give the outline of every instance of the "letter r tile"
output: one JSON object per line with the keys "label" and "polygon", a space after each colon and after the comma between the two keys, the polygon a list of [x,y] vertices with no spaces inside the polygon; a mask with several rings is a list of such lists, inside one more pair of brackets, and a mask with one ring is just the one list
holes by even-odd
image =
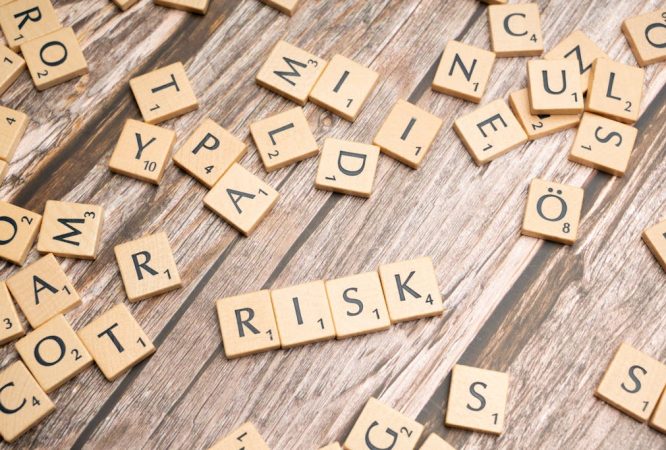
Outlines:
{"label": "letter r tile", "polygon": [[22,44],[62,28],[56,12],[50,0],[15,0],[17,1],[5,2],[0,8],[0,25],[8,45],[13,51],[17,51]]}

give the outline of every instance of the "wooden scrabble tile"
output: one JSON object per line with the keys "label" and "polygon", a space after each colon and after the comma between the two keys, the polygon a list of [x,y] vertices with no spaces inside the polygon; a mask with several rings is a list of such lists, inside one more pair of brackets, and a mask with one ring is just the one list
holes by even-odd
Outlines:
{"label": "wooden scrabble tile", "polygon": [[627,168],[637,135],[638,130],[634,127],[590,113],[584,113],[577,131],[576,137],[569,155],[569,160],[601,170],[617,176],[623,176]]}
{"label": "wooden scrabble tile", "polygon": [[372,192],[380,148],[376,146],[367,144],[330,138],[325,141],[321,154],[315,184],[315,188],[368,198]]}
{"label": "wooden scrabble tile", "polygon": [[406,101],[398,100],[374,138],[373,144],[379,146],[382,152],[413,168],[418,169],[444,123],[440,118]]}
{"label": "wooden scrabble tile", "polygon": [[49,394],[93,364],[93,359],[73,329],[63,315],[57,315],[17,342],[16,349],[25,364],[45,392]]}
{"label": "wooden scrabble tile", "polygon": [[380,281],[377,272],[369,272],[332,280],[325,282],[337,338],[341,339],[388,329],[390,325],[390,321]]}
{"label": "wooden scrabble tile", "polygon": [[0,281],[0,345],[2,345],[24,335],[25,331],[16,311],[13,301],[7,288],[5,282]]}
{"label": "wooden scrabble tile", "polygon": [[666,272],[666,220],[661,222],[646,229],[642,234],[642,238],[662,267]]}
{"label": "wooden scrabble tile", "polygon": [[653,413],[651,419],[650,417],[649,425],[653,428],[663,433],[666,433],[666,389],[661,395],[661,398]]}
{"label": "wooden scrabble tile", "polygon": [[128,9],[135,4],[140,0],[113,0],[114,3],[123,11],[127,10]]}
{"label": "wooden scrabble tile", "polygon": [[604,58],[599,58],[594,61],[591,72],[585,107],[586,111],[597,113],[618,121],[631,124],[638,120],[643,87],[644,70],[639,68],[626,65]]}
{"label": "wooden scrabble tile", "polygon": [[421,258],[380,265],[378,270],[390,318],[393,323],[438,315],[442,314],[444,310],[440,291],[432,261],[429,257],[421,257]]}
{"label": "wooden scrabble tile", "polygon": [[278,289],[271,290],[270,294],[282,348],[288,348],[300,345],[332,339],[336,337],[324,281],[315,281],[309,283]]}
{"label": "wooden scrabble tile", "polygon": [[131,119],[127,119],[109,162],[110,171],[143,181],[155,184],[159,184],[163,176],[171,150],[176,139],[175,131]]}
{"label": "wooden scrabble tile", "polygon": [[108,380],[113,381],[131,368],[151,355],[156,351],[154,345],[131,314],[125,305],[118,304],[96,318],[78,332],[80,338],[98,366]]}
{"label": "wooden scrabble tile", "polygon": [[326,61],[306,51],[281,40],[275,46],[256,76],[256,83],[261,86],[287,98],[302,106],[306,103],[311,90],[326,66]]}
{"label": "wooden scrabble tile", "polygon": [[270,6],[287,15],[292,16],[295,11],[298,4],[299,0],[261,0],[266,4]]}
{"label": "wooden scrabble tile", "polygon": [[616,408],[641,422],[646,422],[652,413],[666,384],[666,365],[656,360],[625,343],[620,345],[595,392],[596,396]]}
{"label": "wooden scrabble tile", "polygon": [[393,450],[413,450],[422,434],[424,427],[420,424],[372,397],[368,401],[344,443],[345,450],[360,450],[389,448]]}
{"label": "wooden scrabble tile", "polygon": [[25,67],[25,60],[4,45],[0,45],[0,95],[6,91],[14,82],[18,77]]}
{"label": "wooden scrabble tile", "polygon": [[494,5],[488,6],[488,17],[492,50],[499,57],[528,56],[540,56],[544,49],[541,27],[539,8],[537,3],[528,3],[526,4]]}
{"label": "wooden scrabble tile", "polygon": [[456,120],[453,127],[477,165],[482,165],[504,154],[527,141],[527,135],[505,102],[501,99],[497,99]]}
{"label": "wooden scrabble tile", "polygon": [[52,253],[58,256],[85,259],[95,259],[98,252],[104,213],[102,206],[49,200],[46,203],[36,250],[42,253]]}
{"label": "wooden scrabble tile", "polygon": [[581,76],[581,86],[584,93],[588,90],[589,78],[593,61],[597,58],[609,58],[607,54],[602,50],[582,32],[578,30],[573,32],[562,40],[553,48],[543,56],[544,59],[551,60],[557,60],[569,58],[577,60],[578,66],[578,70]]}
{"label": "wooden scrabble tile", "polygon": [[317,155],[319,151],[318,145],[311,131],[307,120],[300,106],[253,123],[250,126],[251,133],[266,171],[270,172],[301,160]]}
{"label": "wooden scrabble tile", "polygon": [[244,235],[249,236],[273,207],[279,198],[279,192],[235,162],[209,192],[204,198],[204,204]]}
{"label": "wooden scrabble tile", "polygon": [[0,160],[0,182],[1,184],[4,180],[8,172],[9,166],[9,165],[6,161],[2,160]]}
{"label": "wooden scrabble tile", "polygon": [[7,279],[6,283],[13,297],[32,327],[36,328],[55,316],[69,311],[81,304],[80,297],[53,255],[47,254]]}
{"label": "wooden scrabble tile", "polygon": [[535,115],[531,113],[529,96],[527,88],[510,93],[509,98],[510,107],[526,133],[528,140],[533,140],[570,128],[575,127],[580,121],[580,114],[567,115],[559,114],[554,115],[544,114]]}
{"label": "wooden scrabble tile", "polygon": [[493,371],[456,364],[452,369],[451,380],[445,423],[447,426],[485,432],[499,435],[503,432],[504,428],[509,379],[508,373]]}
{"label": "wooden scrabble tile", "polygon": [[544,239],[566,244],[573,244],[576,240],[583,200],[584,193],[583,189],[573,186],[555,183],[535,178],[530,184],[524,218],[521,233],[525,235]]}
{"label": "wooden scrabble tile", "polygon": [[318,450],[342,450],[342,448],[338,442],[334,442],[321,448]]}
{"label": "wooden scrabble tile", "polygon": [[0,7],[0,26],[2,30],[9,47],[15,51],[24,43],[50,33],[59,29],[61,25],[54,8],[50,0],[17,0],[8,3]]}
{"label": "wooden scrabble tile", "polygon": [[152,124],[156,124],[198,109],[198,102],[191,86],[182,62],[178,62],[131,79],[130,86],[145,122]]}
{"label": "wooden scrabble tile", "polygon": [[137,239],[115,246],[114,251],[128,298],[131,302],[135,302],[182,287],[181,279],[166,235],[163,231]]}
{"label": "wooden scrabble tile", "polygon": [[257,430],[251,423],[247,422],[242,425],[227,436],[219,441],[208,450],[270,450],[269,448]]}
{"label": "wooden scrabble tile", "polygon": [[0,258],[11,262],[18,265],[22,265],[32,245],[40,227],[42,216],[30,211],[0,200]]}
{"label": "wooden scrabble tile", "polygon": [[68,27],[59,29],[46,35],[31,40],[21,45],[21,50],[25,59],[29,72],[37,89],[41,91],[88,73],[88,69],[86,60],[72,28]]}
{"label": "wooden scrabble tile", "polygon": [[280,348],[280,338],[277,327],[269,290],[260,291],[217,300],[216,304],[225,355],[229,359]]}
{"label": "wooden scrabble tile", "polygon": [[22,112],[0,106],[0,159],[10,163],[20,141],[24,134],[28,124],[28,116]]}
{"label": "wooden scrabble tile", "polygon": [[447,43],[441,58],[432,86],[433,90],[477,103],[479,103],[485,91],[495,60],[495,53],[476,47],[453,40]]}
{"label": "wooden scrabble tile", "polygon": [[205,14],[207,11],[209,6],[210,0],[153,0],[156,5],[168,7],[190,12],[201,14]]}
{"label": "wooden scrabble tile", "polygon": [[435,433],[431,433],[423,444],[420,448],[420,450],[456,450],[455,448],[436,434]]}
{"label": "wooden scrabble tile", "polygon": [[378,73],[341,55],[335,55],[328,64],[309,95],[311,101],[321,107],[328,110],[345,119],[354,122],[366,100],[374,89],[379,77]]}
{"label": "wooden scrabble tile", "polygon": [[246,144],[210,119],[205,119],[199,127],[192,133],[179,150],[173,157],[174,163],[208,188],[212,187],[233,164],[239,161],[246,152]]}
{"label": "wooden scrabble tile", "polygon": [[531,112],[535,114],[580,114],[583,110],[583,95],[580,76],[577,62],[569,59],[554,60],[536,59],[527,62],[528,79],[528,90],[530,98]]}
{"label": "wooden scrabble tile", "polygon": [[639,65],[643,67],[647,65],[663,61],[666,61],[666,44],[664,40],[664,34],[666,26],[666,8],[662,8],[648,13],[626,19],[622,25],[622,30],[626,38]]}
{"label": "wooden scrabble tile", "polygon": [[0,386],[2,386],[2,401],[3,407],[0,411],[0,434],[5,441],[9,443],[13,442],[26,431],[34,426],[55,410],[55,406],[48,396],[41,388],[25,366],[21,361],[17,361],[3,369],[0,373]]}

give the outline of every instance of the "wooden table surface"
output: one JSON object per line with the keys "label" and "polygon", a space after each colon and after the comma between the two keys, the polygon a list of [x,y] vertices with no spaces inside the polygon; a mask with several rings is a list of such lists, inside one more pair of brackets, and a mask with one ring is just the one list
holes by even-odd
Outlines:
{"label": "wooden table surface", "polygon": [[[666,217],[666,71],[663,63],[647,67],[637,144],[627,174],[619,179],[566,160],[575,133],[574,129],[531,142],[480,168],[475,165],[452,129],[453,120],[478,106],[430,90],[442,49],[451,38],[489,49],[486,6],[475,0],[328,0],[305,0],[292,19],[255,0],[213,0],[205,17],[156,6],[144,0],[123,14],[108,0],[55,0],[61,22],[74,27],[88,61],[91,74],[40,93],[35,90],[26,72],[2,98],[2,104],[27,112],[32,120],[0,191],[0,198],[41,213],[48,198],[101,204],[106,211],[100,255],[95,262],[59,259],[84,301],[66,316],[77,329],[118,302],[126,303],[158,348],[157,353],[112,384],[93,367],[53,393],[57,411],[18,441],[13,447],[164,448],[205,448],[246,420],[253,421],[272,449],[314,449],[335,440],[343,441],[370,395],[418,420],[459,448],[666,448],[666,437],[594,398],[593,392],[615,349],[623,340],[662,361],[666,360],[665,274],[640,238],[642,230]],[[370,142],[395,100],[407,99],[443,118],[445,125],[418,172],[381,155],[374,190],[369,200],[314,190],[317,157],[266,175],[249,135],[249,123],[295,106],[255,84],[254,76],[277,40],[282,38],[327,59],[339,52],[380,72],[380,84],[353,125],[309,103],[304,109],[319,144],[328,136]],[[448,311],[441,317],[400,324],[385,332],[227,361],[223,354],[214,300],[230,295],[373,270],[380,264],[421,255],[432,256]],[[177,148],[204,117],[210,117],[250,144],[242,164],[281,191],[279,203],[249,239],[243,237],[202,205],[205,188],[170,163],[160,187],[110,173],[107,162],[125,120],[140,117],[127,83],[131,77],[182,60],[200,101],[200,109],[164,124],[178,133]],[[581,29],[615,60],[636,64],[620,28],[622,19],[665,6],[660,0],[538,0],[547,50],[575,29]],[[457,363],[511,372],[506,431],[499,437],[443,427],[451,366]],[[185,286],[178,290],[134,305],[127,302],[112,249],[115,245],[159,230],[167,233]],[[579,240],[570,247],[519,235],[528,184],[536,176],[586,188]],[[526,86],[526,58],[498,58],[483,103]],[[18,358],[12,343],[0,349],[2,367]],[[3,263],[0,279],[8,278],[18,268]],[[33,248],[27,262],[39,257]]]}

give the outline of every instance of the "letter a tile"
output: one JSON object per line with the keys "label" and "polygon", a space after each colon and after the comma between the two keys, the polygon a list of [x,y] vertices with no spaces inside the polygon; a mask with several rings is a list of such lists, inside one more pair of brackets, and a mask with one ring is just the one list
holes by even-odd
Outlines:
{"label": "letter a tile", "polygon": [[584,110],[602,115],[621,122],[631,124],[637,121],[639,116],[645,70],[639,68],[626,65],[608,59],[598,58],[593,64],[590,76],[589,87]]}
{"label": "letter a tile", "polygon": [[551,60],[571,59],[577,61],[578,70],[581,76],[581,85],[583,92],[587,92],[589,81],[589,76],[591,72],[593,61],[598,58],[608,58],[608,55],[603,51],[581,31],[574,31],[543,56],[544,59]]}
{"label": "letter a tile", "polygon": [[655,257],[659,262],[663,269],[666,271],[666,220],[665,220],[655,225],[650,227],[643,232],[642,238]]}
{"label": "letter a tile", "polygon": [[39,230],[42,219],[42,216],[31,211],[19,207],[6,202],[0,201],[0,258],[22,266]]}
{"label": "letter a tile", "polygon": [[85,259],[95,259],[98,251],[103,221],[103,208],[95,205],[48,200],[46,204],[37,246],[37,250],[42,253],[52,253],[57,256]]}
{"label": "letter a tile", "polygon": [[321,154],[315,182],[315,186],[319,189],[369,198],[372,192],[380,148],[376,146],[360,143],[329,138],[325,142]]}
{"label": "letter a tile", "polygon": [[29,121],[27,115],[19,111],[0,106],[0,159],[10,163],[18,145],[25,132]]}
{"label": "letter a tile", "polygon": [[626,19],[622,25],[622,30],[628,42],[637,61],[641,67],[666,60],[666,42],[664,33],[666,33],[666,8],[663,8],[644,14]]}
{"label": "letter a tile", "polygon": [[456,41],[452,40],[447,43],[435,76],[432,87],[436,91],[477,103],[479,103],[485,91],[495,60],[495,53]]}
{"label": "letter a tile", "polygon": [[9,47],[14,51],[18,50],[21,44],[32,40],[60,29],[61,25],[54,8],[49,0],[18,0],[7,3],[0,8],[0,26],[2,30]]}
{"label": "letter a tile", "polygon": [[539,56],[544,50],[539,9],[538,3],[528,3],[526,4],[498,5],[492,5],[488,7],[488,17],[492,49],[498,57],[531,56]]}
{"label": "letter a tile", "polygon": [[574,127],[580,122],[580,114],[574,114],[570,115],[558,114],[552,115],[546,114],[532,115],[528,89],[523,89],[510,93],[509,98],[509,104],[516,117],[527,134],[529,140],[533,140],[550,135],[559,131]]}
{"label": "letter a tile", "polygon": [[25,60],[22,58],[7,47],[3,45],[0,45],[0,96],[13,84],[25,67]]}
{"label": "letter a tile", "polygon": [[270,450],[261,436],[254,426],[251,423],[247,422],[219,441],[208,450]]}
{"label": "letter a tile", "polygon": [[420,450],[456,450],[456,449],[436,434],[432,432],[420,448]]}
{"label": "letter a tile", "polygon": [[14,305],[13,301],[7,288],[5,282],[0,282],[0,345],[4,344],[24,335],[25,331],[20,321]]}
{"label": "letter a tile", "polygon": [[536,114],[577,114],[583,112],[583,98],[581,82],[577,61],[563,59],[561,60],[532,60],[527,62],[528,80],[528,89],[530,97],[531,113]]}

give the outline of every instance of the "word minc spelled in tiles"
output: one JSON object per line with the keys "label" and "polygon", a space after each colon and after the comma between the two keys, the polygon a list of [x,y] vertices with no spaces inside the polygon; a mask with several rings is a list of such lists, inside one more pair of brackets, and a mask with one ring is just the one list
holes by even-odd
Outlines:
{"label": "word minc spelled in tiles", "polygon": [[541,27],[539,8],[537,3],[528,3],[526,4],[500,5],[492,5],[488,7],[488,17],[492,50],[499,57],[528,56],[540,56],[544,48]]}
{"label": "word minc spelled in tiles", "polygon": [[363,105],[376,86],[379,76],[377,72],[341,55],[335,55],[328,64],[309,95],[311,101],[321,107],[351,122],[355,121]]}
{"label": "word minc spelled in tiles", "polygon": [[456,449],[436,434],[435,433],[431,433],[423,444],[420,448],[420,450],[456,450]]}
{"label": "word minc spelled in tiles", "polygon": [[257,430],[251,423],[247,422],[242,425],[227,436],[222,439],[212,446],[209,450],[270,450],[269,448]]}
{"label": "word minc spelled in tiles", "polygon": [[22,112],[0,106],[0,159],[10,162],[20,141],[24,134],[28,124],[28,116]]}
{"label": "word minc spelled in tiles", "polygon": [[125,305],[118,304],[96,318],[78,332],[78,335],[104,375],[109,381],[113,381],[131,368],[151,355],[156,351],[154,345],[131,314]]}
{"label": "word minc spelled in tiles", "polygon": [[0,345],[4,344],[24,335],[25,331],[23,326],[20,321],[12,299],[4,281],[0,283]]}
{"label": "word minc spelled in tiles", "polygon": [[0,200],[0,258],[11,262],[22,266],[39,230],[42,219],[41,215]]}
{"label": "word minc spelled in tiles", "polygon": [[603,58],[599,58],[594,61],[590,76],[589,87],[584,110],[605,116],[618,121],[631,124],[638,120],[643,87],[644,70]]}
{"label": "word minc spelled in tiles", "polygon": [[131,79],[129,83],[143,118],[148,124],[156,124],[198,109],[198,102],[190,83],[182,63],[178,62]]}
{"label": "word minc spelled in tiles", "polygon": [[653,413],[652,417],[650,418],[649,425],[653,428],[661,432],[666,434],[666,389],[662,394],[659,402]]}
{"label": "word minc spelled in tiles", "polygon": [[577,114],[582,112],[584,107],[581,80],[577,62],[569,59],[557,60],[542,60],[529,60],[527,64],[528,80],[528,89],[530,100],[530,109],[533,114]]}
{"label": "word minc spelled in tiles", "polygon": [[311,131],[306,118],[301,107],[297,107],[250,124],[251,133],[266,171],[270,172],[296,162],[316,155],[319,151],[318,145]]}
{"label": "word minc spelled in tiles", "polygon": [[209,6],[210,0],[154,0],[154,4],[161,6],[168,7],[185,11],[201,14],[205,14],[207,11]]}
{"label": "word minc spelled in tiles", "polygon": [[666,272],[666,220],[665,220],[645,230],[642,234],[642,238],[662,267]]}
{"label": "word minc spelled in tiles", "polygon": [[656,360],[625,343],[620,345],[595,392],[596,396],[616,408],[641,422],[646,422],[654,410],[666,384],[666,365]]}
{"label": "word minc spelled in tiles", "polygon": [[503,100],[497,99],[460,118],[456,119],[453,126],[474,161],[478,165],[484,164],[504,154],[527,141],[527,135],[516,118]]}
{"label": "word minc spelled in tiles", "polygon": [[6,283],[13,297],[32,327],[36,328],[55,316],[69,311],[81,304],[80,297],[53,255],[47,254],[7,279]]}
{"label": "word minc spelled in tiles", "polygon": [[589,78],[593,62],[596,58],[609,58],[607,54],[603,51],[581,31],[578,30],[573,32],[565,38],[552,49],[542,56],[546,60],[559,60],[568,58],[577,60],[577,64],[578,70],[581,76],[581,86],[584,93],[588,90]]}
{"label": "word minc spelled in tiles", "polygon": [[16,344],[16,349],[27,367],[46,393],[52,392],[93,364],[93,360],[88,351],[63,315],[57,315],[21,339]]}
{"label": "word minc spelled in tiles", "polygon": [[271,210],[279,198],[279,193],[266,183],[246,170],[239,164],[235,163],[228,170],[205,196],[203,200],[205,205],[244,235],[249,236],[256,228],[261,221]]}
{"label": "word minc spelled in tiles", "polygon": [[436,91],[477,103],[479,103],[485,91],[495,60],[495,53],[456,41],[450,40],[444,50],[433,83],[432,88]]}
{"label": "word minc spelled in tiles", "polygon": [[113,0],[114,3],[123,11],[127,10],[128,9],[135,4],[140,0]]}
{"label": "word minc spelled in tiles", "polygon": [[533,140],[550,135],[557,132],[574,127],[580,122],[580,114],[574,114],[569,115],[561,114],[532,114],[531,109],[528,89],[523,89],[509,93],[509,104],[513,112],[523,128],[527,135],[528,140]]}
{"label": "word minc spelled in tiles", "polygon": [[379,146],[382,152],[414,169],[418,169],[434,141],[442,126],[443,122],[440,118],[404,100],[398,100],[392,109],[373,140],[373,144]]}
{"label": "word minc spelled in tiles", "polygon": [[109,168],[113,172],[154,184],[159,184],[163,176],[176,136],[175,132],[158,126],[148,124],[132,119],[128,119],[125,124],[109,161]]}
{"label": "word minc spelled in tiles", "polygon": [[21,361],[17,361],[6,367],[0,373],[0,388],[2,392],[0,403],[0,434],[6,442],[11,443],[55,410],[55,406],[48,396],[42,389]]}
{"label": "word minc spelled in tiles", "polygon": [[626,19],[622,25],[622,30],[629,44],[636,59],[640,66],[644,66],[662,61],[666,61],[666,45],[664,39],[664,34],[666,27],[666,8],[663,8],[641,15]]}
{"label": "word minc spelled in tiles", "polygon": [[566,244],[572,244],[576,241],[582,207],[584,193],[583,189],[573,186],[555,183],[535,178],[530,184],[524,218],[521,233],[528,236],[545,239]]}
{"label": "word minc spelled in tiles", "polygon": [[363,197],[371,197],[380,150],[378,146],[355,142],[329,138],[325,142],[321,152],[319,164],[316,176],[315,187],[319,189]]}
{"label": "word minc spelled in tiles", "polygon": [[96,205],[49,200],[46,203],[42,220],[41,228],[37,244],[37,250],[42,253],[52,253],[57,256],[85,259],[95,259],[98,251],[103,221],[103,207]]}
{"label": "word minc spelled in tiles", "polygon": [[311,90],[326,66],[326,61],[284,41],[278,41],[256,76],[256,83],[263,87],[287,98],[302,106],[306,103]]}
{"label": "word minc spelled in tiles", "polygon": [[413,450],[425,428],[420,424],[372,397],[368,401],[344,443],[344,450],[390,449],[395,450]]}
{"label": "word minc spelled in tiles", "polygon": [[292,16],[296,9],[300,0],[261,0],[266,4],[270,6],[287,15]]}
{"label": "word minc spelled in tiles", "polygon": [[9,47],[15,51],[24,43],[50,33],[59,29],[61,25],[54,8],[49,0],[16,0],[0,7],[0,25]]}
{"label": "word minc spelled in tiles", "polygon": [[160,232],[115,246],[114,251],[128,298],[132,303],[179,288],[182,284],[167,237],[164,232]]}
{"label": "word minc spelled in tiles", "polygon": [[509,383],[509,374],[505,373],[466,366],[457,364],[452,369],[450,389],[445,421],[447,426],[485,432],[500,435],[504,429],[506,407]]}
{"label": "word minc spelled in tiles", "polygon": [[25,67],[25,60],[4,45],[0,45],[0,96],[13,84]]}
{"label": "word minc spelled in tiles", "polygon": [[623,176],[627,169],[638,131],[635,127],[628,125],[590,113],[584,113],[577,131],[576,137],[568,157],[569,160],[601,170],[616,176]]}

